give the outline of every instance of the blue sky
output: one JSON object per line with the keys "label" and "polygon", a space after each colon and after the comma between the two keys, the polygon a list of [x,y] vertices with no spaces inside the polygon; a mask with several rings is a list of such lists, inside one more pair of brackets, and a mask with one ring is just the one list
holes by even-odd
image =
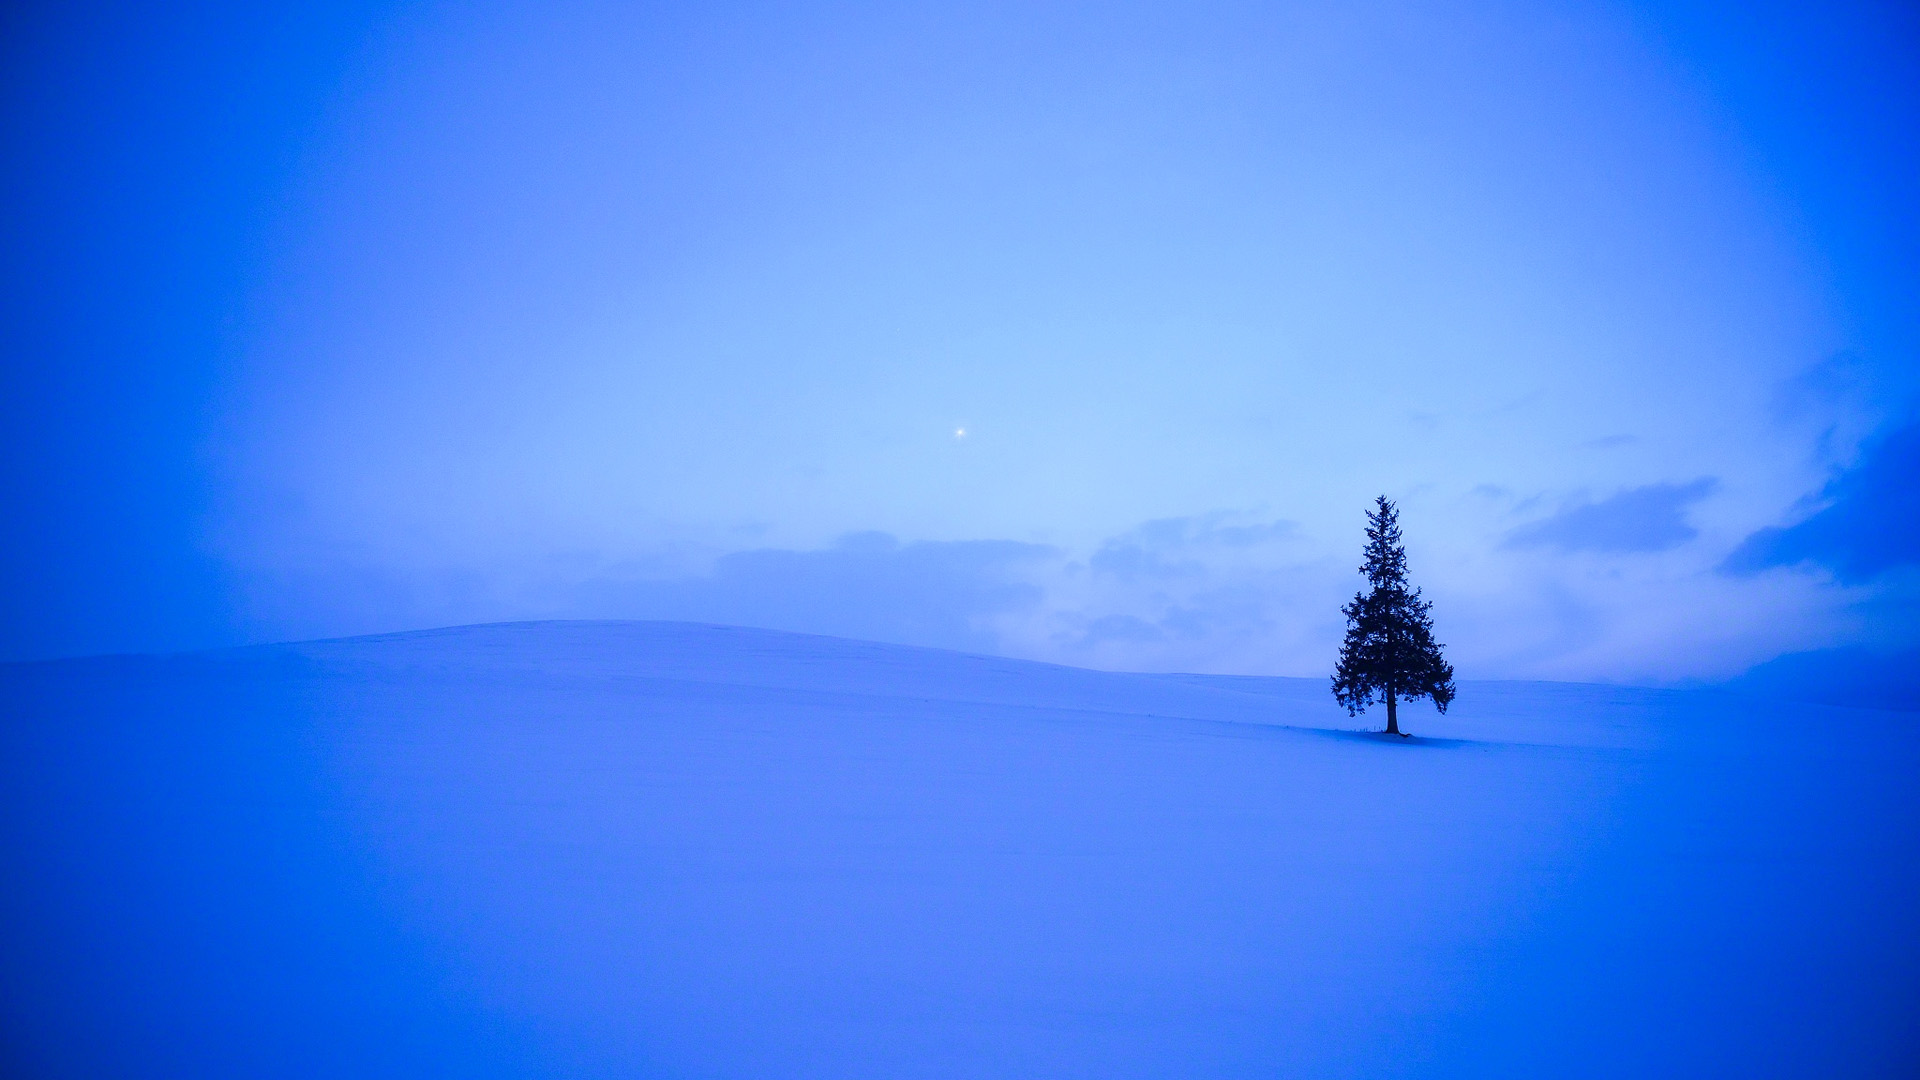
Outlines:
{"label": "blue sky", "polygon": [[224,5],[13,10],[4,68],[6,441],[5,656],[166,649],[528,617],[676,617],[819,631],[1112,667],[1320,675],[1329,666],[1373,494],[1400,500],[1414,574],[1463,675],[1668,681],[1721,678],[1797,650],[1915,647],[1920,578],[1915,504],[1920,22],[1897,6],[1447,3],[1258,5],[342,5],[289,16]]}

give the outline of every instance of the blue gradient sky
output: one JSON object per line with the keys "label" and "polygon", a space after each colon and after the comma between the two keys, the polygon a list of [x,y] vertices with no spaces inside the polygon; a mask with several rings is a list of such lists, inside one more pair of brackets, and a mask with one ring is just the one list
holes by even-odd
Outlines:
{"label": "blue gradient sky", "polygon": [[1663,5],[1535,2],[1282,5],[345,5],[288,16],[238,4],[10,10],[3,72],[5,440],[4,657],[167,649],[510,618],[668,616],[826,632],[1110,667],[1320,675],[1329,666],[1373,494],[1400,499],[1413,569],[1462,675],[1661,681],[1720,678],[1796,650],[1920,645],[1919,313],[1920,21],[1897,5]]}

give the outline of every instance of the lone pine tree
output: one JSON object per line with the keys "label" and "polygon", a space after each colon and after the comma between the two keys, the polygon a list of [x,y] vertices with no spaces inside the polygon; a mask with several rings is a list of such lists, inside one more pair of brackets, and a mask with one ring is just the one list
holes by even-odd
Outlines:
{"label": "lone pine tree", "polygon": [[1353,715],[1379,699],[1387,708],[1387,734],[1398,735],[1397,701],[1428,697],[1443,714],[1455,695],[1452,667],[1442,658],[1441,645],[1433,641],[1429,602],[1422,600],[1419,589],[1407,589],[1405,558],[1395,504],[1381,495],[1369,513],[1368,542],[1361,571],[1370,586],[1342,608],[1348,626],[1333,680],[1334,696]]}

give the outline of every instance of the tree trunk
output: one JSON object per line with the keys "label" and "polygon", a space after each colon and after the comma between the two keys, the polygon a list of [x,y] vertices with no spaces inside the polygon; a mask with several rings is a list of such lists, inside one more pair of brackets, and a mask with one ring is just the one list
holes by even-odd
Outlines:
{"label": "tree trunk", "polygon": [[1393,687],[1389,685],[1386,695],[1387,714],[1388,722],[1386,733],[1390,735],[1401,735],[1397,725],[1396,696]]}

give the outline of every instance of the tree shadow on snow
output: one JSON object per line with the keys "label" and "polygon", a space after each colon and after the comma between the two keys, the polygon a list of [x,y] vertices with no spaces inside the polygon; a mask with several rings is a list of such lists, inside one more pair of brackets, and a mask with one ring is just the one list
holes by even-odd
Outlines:
{"label": "tree shadow on snow", "polygon": [[1315,728],[1299,728],[1298,730],[1340,740],[1406,746],[1437,748],[1456,748],[1489,745],[1475,740],[1426,737],[1415,735],[1390,735],[1383,731]]}

